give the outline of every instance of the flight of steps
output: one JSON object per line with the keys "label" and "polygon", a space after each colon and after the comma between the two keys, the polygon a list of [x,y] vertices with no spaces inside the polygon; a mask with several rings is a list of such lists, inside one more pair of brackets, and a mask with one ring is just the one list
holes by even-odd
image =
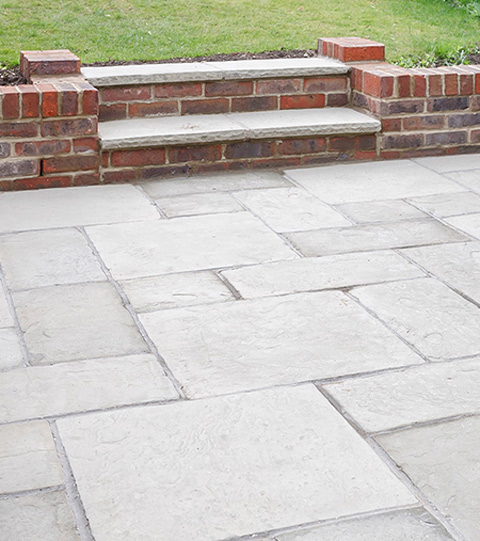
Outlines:
{"label": "flight of steps", "polygon": [[104,182],[128,181],[194,172],[236,170],[253,167],[286,167],[348,159],[372,159],[376,157],[376,133],[382,128],[378,120],[349,108],[349,66],[325,57],[309,58],[166,64],[150,64],[83,68],[82,73],[91,84],[99,89],[100,101],[99,132],[102,152],[101,173]]}

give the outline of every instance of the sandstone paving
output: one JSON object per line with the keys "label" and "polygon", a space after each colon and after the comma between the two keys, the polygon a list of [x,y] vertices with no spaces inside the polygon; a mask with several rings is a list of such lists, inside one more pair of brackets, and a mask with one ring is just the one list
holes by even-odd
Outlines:
{"label": "sandstone paving", "polygon": [[217,275],[212,272],[190,272],[146,277],[122,281],[121,286],[134,308],[138,312],[146,312],[191,305],[230,301],[234,300],[233,294]]}
{"label": "sandstone paving", "polygon": [[13,325],[13,319],[11,315],[9,306],[7,300],[6,294],[4,293],[3,289],[0,284],[0,328],[7,327]]}
{"label": "sandstone paving", "polygon": [[413,204],[423,210],[428,212],[437,217],[446,217],[480,212],[480,195],[468,191],[446,194],[441,194],[409,199]]}
{"label": "sandstone paving", "polygon": [[450,217],[445,220],[447,224],[449,224],[455,227],[480,240],[480,213],[475,213],[477,214],[472,214],[461,216]]}
{"label": "sandstone paving", "polygon": [[69,508],[65,495],[62,491],[53,491],[12,497],[5,499],[0,499],[0,538],[6,541],[80,541],[72,514]]}
{"label": "sandstone paving", "polygon": [[416,220],[416,221],[367,224],[350,227],[301,231],[287,234],[287,237],[297,249],[306,256],[319,256],[344,253],[409,247],[460,241],[468,239],[465,235],[450,228],[435,220]]}
{"label": "sandstone paving", "polygon": [[225,271],[222,274],[240,293],[245,298],[252,298],[326,289],[351,287],[357,285],[420,277],[426,275],[420,269],[392,251],[380,251],[307,258],[249,266]]}
{"label": "sandstone paving", "polygon": [[188,194],[181,196],[168,197],[156,199],[156,203],[165,213],[169,217],[187,216],[192,215],[209,214],[229,212],[235,212],[244,210],[242,206],[228,193],[220,192],[214,193],[204,193]]}
{"label": "sandstone paving", "polygon": [[369,446],[313,386],[306,385],[161,406],[87,415],[58,421],[58,426],[77,484],[96,541],[137,539],[157,541],[161,539],[190,539],[212,541],[356,513],[397,506],[415,505],[416,499]]}
{"label": "sandstone paving", "polygon": [[375,201],[369,201],[357,203],[355,202],[342,204],[335,207],[343,214],[359,224],[366,223],[385,222],[427,218],[426,214],[412,205],[400,199],[391,199],[393,200]]}
{"label": "sandstone paving", "polygon": [[92,227],[86,229],[107,266],[115,278],[122,279],[186,271],[202,270],[228,266],[251,264],[267,261],[293,258],[298,257],[294,251],[259,220],[246,212],[179,218],[174,220]]}
{"label": "sandstone paving", "polygon": [[381,369],[423,363],[422,359],[362,308],[342,293],[330,291],[208,305],[142,314],[140,318],[150,336],[189,396],[193,397],[247,390],[275,385],[320,379]]}
{"label": "sandstone paving", "polygon": [[0,423],[10,422],[43,417],[55,417],[78,412],[116,407],[123,405],[172,400],[178,398],[178,394],[154,356],[149,354],[62,363],[49,366],[36,366],[7,371],[0,374]]}
{"label": "sandstone paving", "polygon": [[450,179],[478,194],[480,191],[480,167],[479,169],[473,170],[461,171],[448,173],[445,176]]}
{"label": "sandstone paving", "polygon": [[56,486],[63,484],[63,477],[49,425],[46,421],[38,421],[28,423],[12,424],[0,426],[0,494],[10,493]]}
{"label": "sandstone paving", "polygon": [[480,354],[480,309],[440,282],[432,278],[405,281],[360,287],[353,290],[352,294],[377,315],[406,340],[412,344],[421,352],[432,360],[440,360]]}
{"label": "sandstone paving", "polygon": [[111,284],[105,282],[63,285],[17,292],[13,296],[19,320],[33,364],[46,364],[65,361],[145,352],[149,349],[129,313],[123,305],[120,297]]}
{"label": "sandstone paving", "polygon": [[449,541],[453,539],[443,526],[438,523],[428,512],[420,508],[418,509],[391,511],[363,517],[343,520],[333,523],[310,528],[306,528],[289,533],[275,535],[275,541],[370,541],[374,540],[385,541]]}
{"label": "sandstone paving", "polygon": [[479,465],[478,458],[478,443],[480,439],[480,417],[474,417],[377,436],[377,440],[398,465],[420,489],[460,532],[469,541],[480,539],[480,515],[477,510],[480,499]]}
{"label": "sandstone paving", "polygon": [[0,329],[0,369],[9,368],[22,365],[23,361],[23,355],[18,336],[16,330],[13,328]]}
{"label": "sandstone paving", "polygon": [[413,161],[427,168],[440,173],[445,173],[453,171],[462,171],[476,169],[480,169],[480,158],[478,154],[471,154],[469,155],[461,155],[437,157],[427,157],[414,159]]}
{"label": "sandstone paving", "polygon": [[324,389],[355,419],[364,430],[371,432],[386,430],[406,425],[468,414],[480,414],[480,356],[470,359],[428,364],[421,366],[325,385]]}

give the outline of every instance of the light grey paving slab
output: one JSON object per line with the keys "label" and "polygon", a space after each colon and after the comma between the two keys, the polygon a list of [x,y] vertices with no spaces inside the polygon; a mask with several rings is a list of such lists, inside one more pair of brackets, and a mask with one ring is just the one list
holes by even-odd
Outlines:
{"label": "light grey paving slab", "polygon": [[300,530],[275,536],[276,541],[388,541],[449,541],[453,539],[443,527],[428,513],[422,509],[393,511],[354,519],[342,520],[338,522]]}
{"label": "light grey paving slab", "polygon": [[351,226],[350,222],[339,213],[323,203],[306,191],[296,188],[278,188],[280,189],[256,190],[235,193],[236,198],[250,210],[268,224],[275,231],[281,232],[345,226]]}
{"label": "light grey paving slab", "polygon": [[48,423],[43,421],[0,426],[0,494],[17,492],[59,485],[63,484],[63,477]]}
{"label": "light grey paving slab", "polygon": [[445,175],[448,178],[475,192],[480,193],[480,168],[475,170],[462,171],[456,172],[452,172]]}
{"label": "light grey paving slab", "polygon": [[13,325],[13,319],[11,315],[9,306],[8,305],[6,296],[4,291],[0,283],[0,328],[11,326]]}
{"label": "light grey paving slab", "polygon": [[35,231],[19,233],[0,237],[0,259],[9,287],[13,289],[23,289],[70,283],[105,280],[105,277],[95,257],[81,233],[74,229],[60,229],[56,230]]}
{"label": "light grey paving slab", "polygon": [[343,409],[353,416],[365,430],[372,432],[390,429],[405,425],[473,413],[480,413],[480,357],[471,359],[454,361],[445,363],[436,363],[405,369],[398,372],[386,373],[327,385],[323,387],[339,402]]}
{"label": "light grey paving slab", "polygon": [[126,222],[146,220],[158,220],[159,216],[152,204],[137,190],[132,185],[115,185],[113,186],[94,186],[67,188],[54,188],[46,190],[34,190],[22,192],[6,193],[0,200],[0,232],[21,231],[33,229],[42,229],[92,224],[101,224],[117,222]]}
{"label": "light grey paving slab", "polygon": [[147,346],[137,329],[130,315],[124,307],[115,289],[109,283],[89,283],[47,287],[35,290],[24,291],[15,293],[14,299],[20,324],[25,334],[25,340],[31,355],[33,364],[46,364],[63,361],[139,353],[147,350]]}
{"label": "light grey paving slab", "polygon": [[0,422],[9,422],[51,416],[58,416],[78,412],[108,408],[124,405],[176,399],[178,395],[155,358],[150,354],[139,355],[64,363],[48,366],[22,368],[0,373]]}
{"label": "light grey paving slab", "polygon": [[147,331],[170,367],[191,397],[241,391],[275,385],[319,379],[392,367],[418,364],[423,361],[382,325],[354,302],[340,292],[322,292],[186,308],[140,315]]}
{"label": "light grey paving slab", "polygon": [[289,187],[293,185],[288,181],[279,173],[270,171],[248,171],[250,172],[222,174],[214,174],[206,176],[198,176],[182,178],[166,179],[155,181],[149,181],[141,184],[142,188],[154,199],[180,195],[208,193],[241,190]]}
{"label": "light grey paving slab", "polygon": [[256,263],[272,260],[289,259],[297,257],[291,249],[259,220],[246,212],[180,218],[168,221],[146,222],[134,224],[124,224],[88,228],[88,233],[99,251],[101,256],[115,277],[121,279],[186,271],[203,270],[221,267]]}
{"label": "light grey paving slab", "polygon": [[399,466],[466,538],[473,541],[480,538],[480,515],[477,510],[480,499],[480,488],[478,468],[478,443],[480,439],[480,417],[475,417],[379,436],[377,439]]}
{"label": "light grey paving slab", "polygon": [[458,216],[452,217],[445,219],[446,222],[476,238],[480,239],[480,213],[475,214],[471,214],[463,216]]}
{"label": "light grey paving slab", "polygon": [[435,171],[442,173],[453,171],[459,171],[473,169],[480,169],[480,154],[471,154],[467,155],[446,156],[440,157],[431,157],[419,158],[412,160],[417,163]]}
{"label": "light grey paving slab", "polygon": [[278,262],[258,265],[225,271],[222,273],[227,279],[241,294],[245,298],[251,298],[325,289],[349,287],[357,285],[426,276],[423,272],[400,256],[392,252],[367,252],[361,253],[336,255],[317,258],[301,258],[297,260]]}
{"label": "light grey paving slab", "polygon": [[294,246],[306,256],[319,256],[363,251],[378,250],[445,243],[466,240],[466,236],[434,220],[417,220],[419,221],[396,222],[373,224],[366,224],[353,227],[307,231],[290,233],[287,236]]}
{"label": "light grey paving slab", "polygon": [[415,498],[362,439],[318,392],[313,386],[307,385],[212,399],[178,403],[166,406],[134,409],[60,420],[58,426],[96,541],[141,539],[147,541],[186,539],[213,541],[306,522],[377,509],[386,506],[415,504]]}
{"label": "light grey paving slab", "polygon": [[443,281],[447,283],[452,287],[476,301],[480,303],[480,242],[470,242],[466,243],[458,243],[407,249],[403,251],[406,256],[414,261]]}
{"label": "light grey paving slab", "polygon": [[480,212],[480,195],[469,192],[458,192],[449,194],[439,194],[417,198],[412,198],[411,202],[418,207],[438,217],[445,217]]}
{"label": "light grey paving slab", "polygon": [[392,328],[432,360],[438,360],[480,354],[480,311],[478,307],[469,302],[435,279],[419,279],[409,281],[367,286],[352,290],[352,294],[373,311]]}
{"label": "light grey paving slab", "polygon": [[200,193],[164,198],[160,198],[156,200],[157,204],[165,213],[169,217],[187,216],[192,215],[235,212],[244,210],[240,204],[228,193]]}
{"label": "light grey paving slab", "polygon": [[22,365],[23,361],[23,356],[16,330],[12,328],[4,328],[0,330],[0,369],[8,368]]}
{"label": "light grey paving slab", "polygon": [[369,201],[358,203],[348,203],[337,206],[338,210],[359,224],[365,223],[398,221],[410,219],[416,219],[427,218],[426,214],[417,209],[403,200],[394,200],[376,201]]}
{"label": "light grey paving slab", "polygon": [[210,272],[195,272],[140,278],[121,282],[122,287],[134,308],[138,312],[146,312],[199,304],[204,304],[234,300],[233,295],[223,282],[214,274]]}
{"label": "light grey paving slab", "polygon": [[73,518],[64,493],[60,491],[32,494],[0,500],[0,538],[7,541],[81,541],[76,529]]}
{"label": "light grey paving slab", "polygon": [[388,161],[372,163],[361,163],[316,167],[308,169],[292,169],[287,172],[288,176],[294,180],[326,202],[337,205],[347,203],[391,199],[396,199],[440,193],[446,193],[464,191],[460,186],[436,173],[408,160]]}

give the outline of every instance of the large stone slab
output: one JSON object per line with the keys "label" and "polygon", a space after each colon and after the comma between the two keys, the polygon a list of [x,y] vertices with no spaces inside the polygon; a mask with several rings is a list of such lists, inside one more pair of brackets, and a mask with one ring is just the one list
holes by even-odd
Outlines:
{"label": "large stone slab", "polygon": [[446,177],[475,192],[480,193],[480,169],[475,169],[477,170],[472,170],[453,172],[447,174]]}
{"label": "large stone slab", "polygon": [[334,229],[289,233],[288,238],[296,248],[306,256],[319,256],[363,251],[378,250],[435,244],[466,240],[466,236],[434,220],[384,223]]}
{"label": "large stone slab", "polygon": [[263,264],[229,270],[222,273],[227,279],[241,294],[245,298],[251,298],[309,291],[338,288],[424,276],[423,272],[394,252],[379,252],[360,253],[336,255],[317,258],[302,258],[295,260]]}
{"label": "large stone slab", "polygon": [[175,539],[215,541],[261,531],[393,506],[415,504],[415,498],[391,472],[385,464],[313,386],[307,385],[156,407],[138,408],[60,420],[58,426],[94,536],[97,541],[116,540],[168,541]]}
{"label": "large stone slab", "polygon": [[288,170],[288,176],[326,202],[334,204],[391,199],[396,199],[440,193],[446,193],[464,191],[459,185],[446,179],[440,175],[408,160],[386,161],[374,163],[360,163],[303,169]]}
{"label": "large stone slab", "polygon": [[474,237],[480,240],[480,213],[461,216],[451,217],[444,220],[448,223]]}
{"label": "large stone slab", "polygon": [[416,541],[452,541],[453,539],[443,527],[428,513],[422,509],[394,511],[341,521],[316,527],[303,529],[275,536],[275,541]]}
{"label": "large stone slab", "polygon": [[148,277],[129,280],[120,283],[134,308],[138,312],[146,312],[199,304],[207,304],[217,302],[222,302],[234,300],[233,295],[223,282],[213,272],[192,272]]}
{"label": "large stone slab", "polygon": [[6,541],[80,541],[72,515],[63,492],[55,491],[32,494],[0,500],[0,537]]}
{"label": "large stone slab", "polygon": [[380,369],[422,363],[421,359],[376,320],[354,302],[340,292],[321,292],[214,305],[193,307],[140,315],[141,319],[160,352],[185,388],[188,395],[194,397],[252,389],[281,384],[306,381]]}
{"label": "large stone slab", "polygon": [[91,283],[56,286],[14,293],[14,299],[20,324],[25,334],[25,340],[31,355],[33,364],[47,364],[57,362],[138,353],[148,350],[147,346],[113,286],[107,283]]}
{"label": "large stone slab", "polygon": [[5,328],[0,330],[0,369],[13,367],[21,365],[23,362],[23,354],[20,345],[18,336],[14,328]]}
{"label": "large stone slab", "polygon": [[23,423],[0,426],[0,494],[17,492],[54,486],[63,484],[63,476],[48,423],[44,420],[39,422]]}
{"label": "large stone slab", "polygon": [[257,219],[246,212],[212,215],[174,219],[170,221],[146,222],[135,224],[123,224],[88,228],[88,232],[105,262],[116,278],[122,279],[177,272],[208,269],[275,260],[296,258],[296,254],[279,238]]}
{"label": "large stone slab", "polygon": [[473,541],[480,538],[480,515],[477,510],[480,499],[480,486],[478,468],[478,443],[480,439],[480,416],[440,424],[428,427],[417,428],[377,437],[379,442],[411,479],[466,538]]}
{"label": "large stone slab", "polygon": [[250,210],[276,231],[281,232],[345,226],[350,226],[351,222],[307,192],[297,188],[279,188],[281,189],[260,190],[240,192],[236,194],[236,198]]}
{"label": "large stone slab", "polygon": [[71,413],[115,407],[122,405],[142,403],[179,398],[178,394],[158,363],[152,355],[140,355],[65,363],[49,366],[23,368],[0,373],[0,422],[9,422],[49,416],[58,416]]}
{"label": "large stone slab", "polygon": [[405,255],[420,265],[425,269],[447,283],[452,287],[480,303],[480,242],[470,242],[468,243],[458,243],[408,249],[404,251]]}
{"label": "large stone slab", "polygon": [[61,229],[59,230],[33,231],[4,236],[0,237],[0,259],[9,287],[15,289],[24,289],[62,284],[102,280],[106,279],[95,257],[81,233],[74,229]]}
{"label": "large stone slab", "polygon": [[165,213],[169,217],[189,216],[194,215],[243,211],[243,207],[228,193],[199,193],[197,194],[189,194],[181,196],[162,198],[156,200],[157,204]]}
{"label": "large stone slab", "polygon": [[9,326],[13,325],[13,320],[7,300],[6,295],[1,286],[0,287],[0,328]]}
{"label": "large stone slab", "polygon": [[357,422],[366,430],[371,432],[385,430],[405,425],[473,413],[480,413],[480,357],[444,363],[433,363],[408,369],[330,384],[324,387]]}
{"label": "large stone slab", "polygon": [[418,219],[427,218],[426,214],[401,199],[394,200],[376,201],[368,201],[357,203],[348,203],[335,206],[341,213],[360,224],[366,223],[385,222],[393,222],[410,219]]}
{"label": "large stone slab", "polygon": [[34,229],[42,229],[92,224],[103,224],[117,222],[149,220],[156,220],[160,218],[152,204],[136,189],[130,185],[118,185],[114,186],[93,186],[69,188],[58,188],[43,190],[7,193],[0,199],[0,232],[19,231]]}
{"label": "large stone slab", "polygon": [[475,169],[480,169],[480,154],[471,154],[469,155],[443,156],[444,157],[432,157],[418,158],[413,161],[429,169],[442,173],[453,171],[461,171]]}
{"label": "large stone slab", "polygon": [[392,328],[432,360],[439,360],[480,354],[480,312],[478,307],[462,298],[445,285],[434,279],[420,279],[408,281],[368,286],[354,289],[351,293],[373,311]]}
{"label": "large stone slab", "polygon": [[410,200],[413,204],[437,217],[445,217],[480,212],[480,196],[471,192],[458,192],[447,194],[437,194],[430,196],[415,198]]}

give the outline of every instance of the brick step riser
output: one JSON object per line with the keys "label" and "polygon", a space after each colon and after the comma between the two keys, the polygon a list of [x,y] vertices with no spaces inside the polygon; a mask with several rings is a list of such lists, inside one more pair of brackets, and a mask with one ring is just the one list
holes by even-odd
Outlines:
{"label": "brick step riser", "polygon": [[225,113],[346,106],[349,101],[350,93],[348,75],[332,75],[332,76],[244,80],[154,84],[121,86],[99,87],[100,111],[99,120],[104,121],[153,116]]}

